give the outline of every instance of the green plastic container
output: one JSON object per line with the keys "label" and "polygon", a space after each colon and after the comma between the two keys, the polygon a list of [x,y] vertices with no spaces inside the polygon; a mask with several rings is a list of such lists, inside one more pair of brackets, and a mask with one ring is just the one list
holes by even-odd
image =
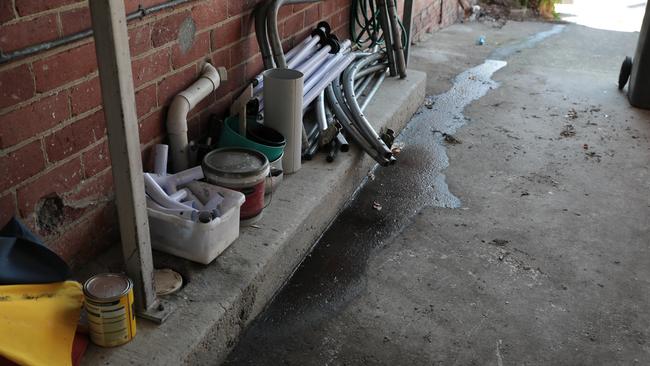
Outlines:
{"label": "green plastic container", "polygon": [[[224,125],[218,144],[219,147],[242,147],[257,150],[266,156],[269,161],[275,161],[283,154],[286,143],[279,146],[271,146],[258,143],[247,138],[241,135],[237,132],[239,129],[239,121],[237,116],[226,118]],[[250,118],[246,121],[248,125],[260,125],[254,118]]]}

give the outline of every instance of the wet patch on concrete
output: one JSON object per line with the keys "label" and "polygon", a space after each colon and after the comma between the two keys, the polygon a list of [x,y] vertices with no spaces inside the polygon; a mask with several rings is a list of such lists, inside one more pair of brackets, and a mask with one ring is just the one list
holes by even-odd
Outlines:
{"label": "wet patch on concrete", "polygon": [[535,47],[535,46],[551,36],[556,35],[564,31],[566,25],[555,25],[554,27],[547,31],[540,32],[533,35],[522,41],[501,47],[493,51],[488,58],[492,60],[504,60],[516,53],[520,52],[524,49],[530,49]]}

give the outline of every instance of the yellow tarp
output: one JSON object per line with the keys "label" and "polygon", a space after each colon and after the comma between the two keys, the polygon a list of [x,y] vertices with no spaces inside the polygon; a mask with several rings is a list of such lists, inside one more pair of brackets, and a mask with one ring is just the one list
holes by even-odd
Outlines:
{"label": "yellow tarp", "polygon": [[83,292],[80,284],[72,281],[50,284],[0,286],[0,354],[6,358],[21,365],[71,365],[71,352],[75,333],[83,300]]}

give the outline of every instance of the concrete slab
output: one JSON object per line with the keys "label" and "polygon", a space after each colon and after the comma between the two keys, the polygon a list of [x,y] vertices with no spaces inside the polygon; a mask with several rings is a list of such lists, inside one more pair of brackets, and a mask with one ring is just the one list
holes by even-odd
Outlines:
{"label": "concrete slab", "polygon": [[[324,154],[319,154],[315,160],[305,164],[299,172],[288,177],[274,194],[271,203],[257,227],[243,229],[239,239],[221,256],[207,267],[158,253],[154,255],[156,267],[171,267],[183,275],[187,283],[181,291],[168,298],[177,308],[167,321],[159,327],[147,321],[138,321],[138,335],[131,343],[117,348],[105,349],[91,346],[84,357],[83,365],[141,365],[218,364],[235,344],[243,328],[259,314],[310,251],[313,245],[349,200],[376,163],[353,147],[349,153],[341,153],[334,163],[325,163]],[[366,114],[376,129],[389,128],[399,132],[421,104],[425,95],[426,74],[412,69],[406,79],[387,79],[369,107]],[[104,271],[120,271],[121,264],[114,251],[88,265],[77,277],[81,280],[93,273]]]}

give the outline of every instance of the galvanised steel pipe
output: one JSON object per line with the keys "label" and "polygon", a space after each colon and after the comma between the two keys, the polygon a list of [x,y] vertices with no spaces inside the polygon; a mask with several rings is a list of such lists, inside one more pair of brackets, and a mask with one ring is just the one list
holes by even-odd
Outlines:
{"label": "galvanised steel pipe", "polygon": [[393,37],[392,41],[393,41],[394,52],[396,67],[397,72],[402,80],[406,76],[406,62],[405,58],[404,47],[402,43],[402,38],[400,34],[400,29],[399,22],[397,14],[396,3],[392,0],[388,0],[387,4],[388,8],[388,14],[389,22],[391,26],[391,33]]}
{"label": "galvanised steel pipe", "polygon": [[389,148],[379,136],[365,116],[358,103],[354,88],[355,74],[362,68],[369,64],[382,58],[382,54],[377,54],[365,58],[357,62],[347,69],[345,71],[343,75],[343,86],[346,99],[353,117],[353,120],[361,131],[368,137],[371,144],[374,147],[387,158],[391,158],[392,154]]}
{"label": "galvanised steel pipe", "polygon": [[388,19],[386,0],[377,0],[377,5],[379,13],[379,19],[381,27],[383,31],[383,36],[387,54],[389,62],[390,76],[396,76],[397,74],[393,44],[392,33],[389,18]]}
{"label": "galvanised steel pipe", "polygon": [[361,111],[365,111],[366,108],[372,99],[374,97],[380,86],[382,84],[386,77],[386,73],[385,71],[380,74],[378,78],[373,85],[371,89],[362,103],[360,107]]}
{"label": "galvanised steel pipe", "polygon": [[330,84],[326,89],[327,99],[335,115],[339,121],[342,127],[354,141],[356,141],[362,150],[370,156],[378,163],[383,166],[387,166],[390,162],[379,154],[370,144],[366,139],[353,125],[349,117],[345,111],[344,101],[341,98],[343,97],[340,91],[340,83],[337,79]]}
{"label": "galvanised steel pipe", "polygon": [[370,74],[373,74],[380,71],[384,71],[388,68],[388,64],[383,63],[376,65],[370,66],[364,69],[359,71],[356,75],[356,79],[358,79]]}
{"label": "galvanised steel pipe", "polygon": [[318,96],[315,103],[315,111],[317,122],[321,130],[326,131],[328,127],[327,117],[325,109],[325,94],[323,90]]}

